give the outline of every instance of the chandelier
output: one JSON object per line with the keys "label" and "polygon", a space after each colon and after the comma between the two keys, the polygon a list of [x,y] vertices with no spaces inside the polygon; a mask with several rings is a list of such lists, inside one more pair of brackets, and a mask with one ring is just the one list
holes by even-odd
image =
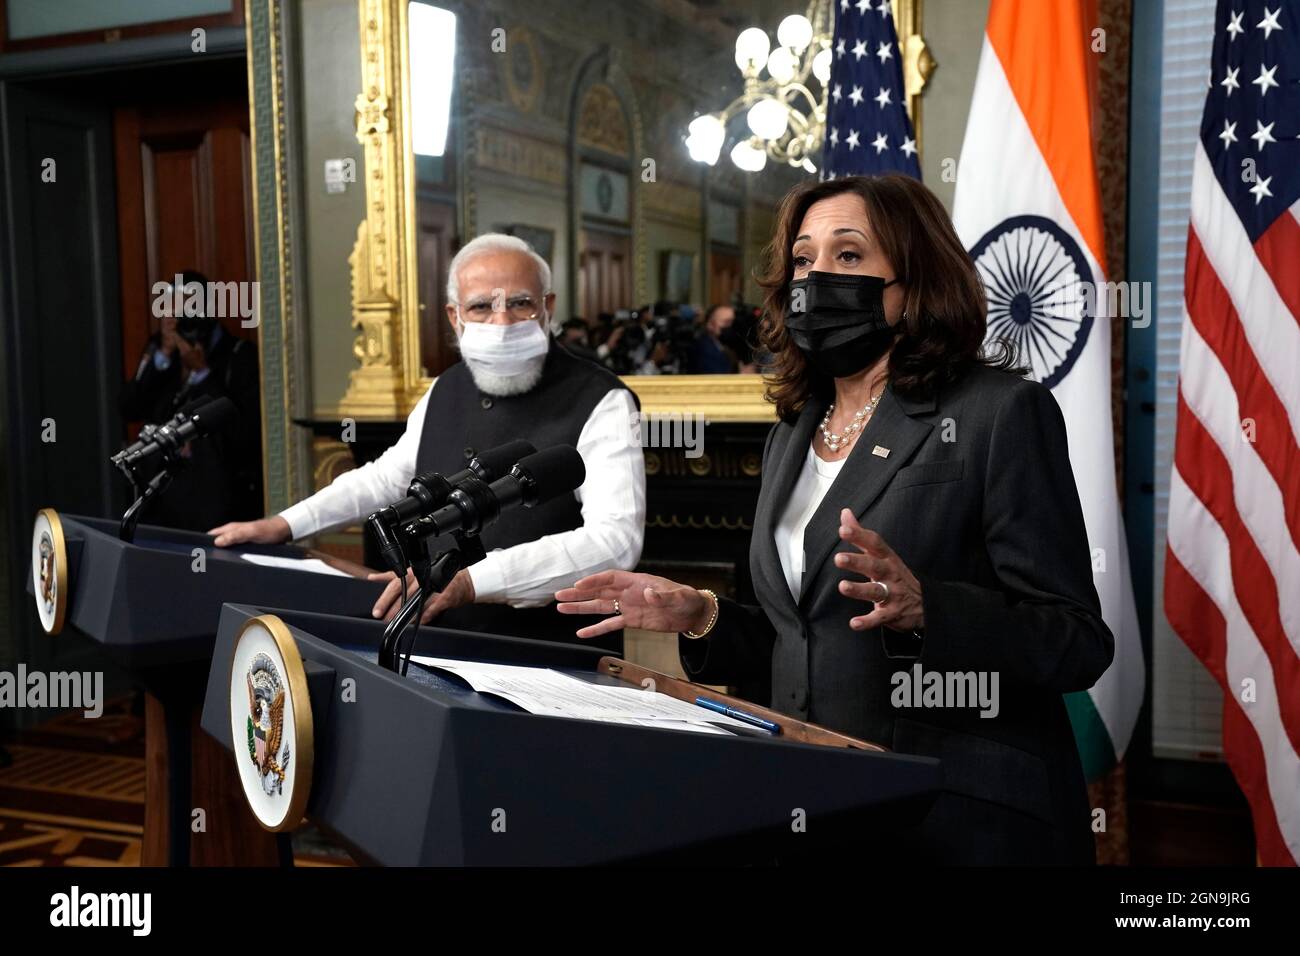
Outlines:
{"label": "chandelier", "polygon": [[750,135],[736,143],[730,153],[732,162],[746,173],[763,170],[769,159],[814,173],[818,169],[812,157],[820,155],[825,131],[828,87],[832,63],[833,13],[831,0],[812,0],[805,15],[793,14],[782,20],[777,29],[777,45],[773,47],[766,32],[758,27],[747,28],[737,36],[734,59],[744,78],[744,92],[719,112],[700,115],[689,124],[686,145],[692,159],[715,166],[725,141],[729,122],[744,110]]}

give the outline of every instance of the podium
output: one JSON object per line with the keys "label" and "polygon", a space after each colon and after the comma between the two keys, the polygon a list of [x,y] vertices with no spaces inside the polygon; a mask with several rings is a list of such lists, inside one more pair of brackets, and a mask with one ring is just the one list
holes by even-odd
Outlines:
{"label": "podium", "polygon": [[[406,678],[375,665],[382,627],[379,622],[233,603],[222,609],[201,724],[240,766],[250,804],[276,806],[287,830],[307,819],[338,840],[362,863],[384,865],[571,865],[639,862],[732,862],[804,856],[813,846],[851,859],[858,847],[920,821],[940,786],[940,763],[934,759],[898,754],[758,708],[782,723],[783,736],[726,736],[530,714],[494,697],[477,693],[455,678],[412,662]],[[548,667],[589,680],[643,686],[648,672],[589,648],[428,627],[420,631],[415,654]],[[718,699],[716,692],[659,674],[654,688],[693,702],[695,691]],[[279,753],[300,773],[281,773]]]}
{"label": "podium", "polygon": [[281,859],[287,848],[255,822],[238,788],[228,755],[197,727],[223,600],[270,601],[280,605],[310,607],[338,614],[368,616],[382,585],[355,577],[367,569],[335,559],[316,556],[353,576],[346,577],[253,563],[245,556],[260,555],[275,559],[302,559],[313,554],[294,546],[250,546],[240,549],[215,549],[209,535],[141,525],[132,544],[118,539],[118,521],[51,513],[48,509],[38,514],[33,555],[41,563],[28,578],[29,594],[42,587],[57,606],[48,616],[37,601],[44,626],[54,634],[68,626],[101,645],[145,691],[146,798],[142,859],[143,865],[205,865],[228,859],[236,846],[249,861],[271,863]]}

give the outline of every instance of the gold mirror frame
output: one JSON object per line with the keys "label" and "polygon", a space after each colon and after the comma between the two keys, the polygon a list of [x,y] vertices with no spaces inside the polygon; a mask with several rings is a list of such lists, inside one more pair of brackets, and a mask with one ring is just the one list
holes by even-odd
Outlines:
{"label": "gold mirror frame", "polygon": [[[338,410],[349,417],[391,420],[405,418],[433,381],[422,374],[419,351],[420,325],[415,238],[414,158],[410,150],[409,66],[407,0],[358,0],[363,88],[356,100],[356,134],[364,149],[366,211],[350,256],[353,324],[358,331],[353,350],[358,362]],[[703,414],[708,421],[774,421],[774,408],[764,400],[761,375],[684,375],[623,377],[639,398],[644,414]],[[920,34],[922,0],[893,0],[903,62],[908,106],[920,148],[920,93],[935,65]]]}

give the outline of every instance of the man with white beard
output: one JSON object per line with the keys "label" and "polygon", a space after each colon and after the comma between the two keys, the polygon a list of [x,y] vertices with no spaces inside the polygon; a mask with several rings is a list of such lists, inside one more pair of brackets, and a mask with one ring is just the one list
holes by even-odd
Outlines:
{"label": "man with white beard", "polygon": [[[408,417],[405,433],[380,458],[337,477],[329,486],[275,516],[213,528],[218,548],[246,543],[282,543],[353,524],[402,497],[414,476],[431,470],[448,475],[463,469],[474,455],[514,439],[527,439],[539,449],[565,443],[579,450],[587,472],[584,484],[574,493],[531,509],[516,509],[481,534],[487,558],[458,573],[446,589],[429,601],[421,620],[449,627],[573,642],[581,621],[554,611],[553,592],[584,576],[606,569],[632,570],[641,555],[645,518],[644,459],[640,444],[629,437],[638,406],[634,395],[614,374],[563,349],[549,335],[555,300],[549,266],[525,241],[492,233],[466,243],[449,264],[447,315],[464,359],[439,376]],[[401,583],[390,573],[371,577],[392,579],[373,610],[375,617],[390,618],[400,605]],[[620,649],[621,638],[607,646]]]}

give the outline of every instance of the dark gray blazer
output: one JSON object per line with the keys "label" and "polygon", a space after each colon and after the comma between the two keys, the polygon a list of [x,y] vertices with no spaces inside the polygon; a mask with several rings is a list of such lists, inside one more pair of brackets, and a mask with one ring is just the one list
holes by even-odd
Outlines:
{"label": "dark gray blazer", "polygon": [[[1091,573],[1090,550],[1069,459],[1063,415],[1048,388],[1003,372],[975,366],[930,400],[912,400],[888,390],[806,529],[802,598],[790,595],[773,537],[827,404],[813,399],[793,423],[779,422],[768,436],[751,546],[751,569],[760,608],[723,601],[715,629],[703,640],[680,639],[683,665],[693,681],[743,684],[769,672],[773,708],[903,752],[938,757],[943,761],[944,789],[910,846],[918,860],[979,863],[1022,862],[1090,862],[1094,859],[1085,784],[1062,694],[1091,687],[1113,659],[1113,638],[1101,616]],[[871,607],[840,594],[833,554],[852,549],[838,538],[839,511],[850,507],[862,525],[881,534],[921,582],[925,622],[923,639],[884,629],[856,633],[847,622]],[[924,672],[997,672],[999,713],[982,718],[978,707],[893,706],[894,673],[912,671],[918,660]]]}

